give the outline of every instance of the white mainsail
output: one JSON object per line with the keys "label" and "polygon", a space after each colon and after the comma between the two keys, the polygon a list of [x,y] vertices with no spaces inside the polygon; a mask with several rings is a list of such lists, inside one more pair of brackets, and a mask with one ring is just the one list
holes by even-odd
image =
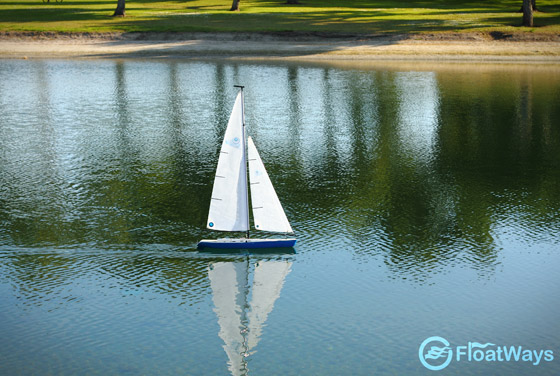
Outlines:
{"label": "white mainsail", "polygon": [[292,229],[280,202],[257,150],[250,136],[248,142],[249,175],[250,179],[251,195],[254,223],[257,230],[288,233],[293,233]]}
{"label": "white mainsail", "polygon": [[211,199],[207,228],[222,231],[245,231],[249,230],[248,212],[247,167],[245,148],[245,141],[243,111],[243,93],[239,92],[230,117],[222,145],[217,167]]}

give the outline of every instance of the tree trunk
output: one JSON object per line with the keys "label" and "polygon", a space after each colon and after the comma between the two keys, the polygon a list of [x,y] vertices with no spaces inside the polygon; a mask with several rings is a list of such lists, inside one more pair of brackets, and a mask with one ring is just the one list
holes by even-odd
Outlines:
{"label": "tree trunk", "polygon": [[113,17],[117,16],[124,17],[125,15],[125,0],[118,0],[117,7],[114,12]]}
{"label": "tree trunk", "polygon": [[[531,4],[533,12],[538,11],[536,4],[536,0],[531,0]],[[519,12],[523,13],[524,6],[522,4],[522,6],[519,11]]]}
{"label": "tree trunk", "polygon": [[230,11],[239,11],[239,4],[240,0],[233,0],[233,1]]}
{"label": "tree trunk", "polygon": [[533,27],[533,15],[532,0],[523,0],[523,24],[521,25],[528,27]]}

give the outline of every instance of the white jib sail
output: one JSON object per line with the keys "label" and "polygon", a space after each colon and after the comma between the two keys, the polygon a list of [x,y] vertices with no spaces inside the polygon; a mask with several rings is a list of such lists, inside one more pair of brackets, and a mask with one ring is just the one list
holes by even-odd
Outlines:
{"label": "white jib sail", "polygon": [[258,230],[289,233],[293,232],[288,220],[260,157],[250,136],[248,142],[249,174],[250,180],[252,205],[255,228]]}
{"label": "white jib sail", "polygon": [[222,231],[247,231],[249,227],[248,218],[247,187],[247,166],[245,152],[245,142],[243,120],[243,112],[242,93],[240,92],[237,97],[230,117],[223,141],[216,171],[216,175],[212,193],[207,228]]}

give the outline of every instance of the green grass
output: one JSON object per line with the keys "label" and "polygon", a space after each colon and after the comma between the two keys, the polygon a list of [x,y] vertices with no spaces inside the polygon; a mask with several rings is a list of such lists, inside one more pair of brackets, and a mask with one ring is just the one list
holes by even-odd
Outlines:
{"label": "green grass", "polygon": [[407,33],[493,31],[510,32],[517,31],[560,34],[560,0],[536,0],[541,11],[534,15],[535,28],[520,28],[522,14],[518,12],[523,1],[500,0],[475,2],[456,0],[417,1],[315,0],[302,0],[301,5],[287,5],[283,1],[241,0],[241,12],[230,12],[231,0],[209,0],[169,1],[145,0],[127,1],[126,18],[111,18],[117,1],[72,0],[59,3],[44,3],[39,0],[28,0],[12,1],[0,0],[0,30],[7,31],[101,32],[200,31],[277,32],[294,31],[298,32],[359,33],[375,34],[382,33]]}

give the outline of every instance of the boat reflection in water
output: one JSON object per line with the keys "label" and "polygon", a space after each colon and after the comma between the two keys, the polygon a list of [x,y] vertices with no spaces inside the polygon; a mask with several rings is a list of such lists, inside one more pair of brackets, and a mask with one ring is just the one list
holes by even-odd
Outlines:
{"label": "boat reflection in water", "polygon": [[251,261],[248,257],[239,261],[229,262],[218,262],[210,263],[208,273],[212,288],[214,307],[220,328],[219,335],[224,342],[224,349],[229,359],[228,368],[232,375],[248,375],[247,358],[253,354],[262,334],[263,327],[277,300],[280,295],[286,276],[290,273],[292,262],[284,260],[259,260],[255,262],[251,281]]}

